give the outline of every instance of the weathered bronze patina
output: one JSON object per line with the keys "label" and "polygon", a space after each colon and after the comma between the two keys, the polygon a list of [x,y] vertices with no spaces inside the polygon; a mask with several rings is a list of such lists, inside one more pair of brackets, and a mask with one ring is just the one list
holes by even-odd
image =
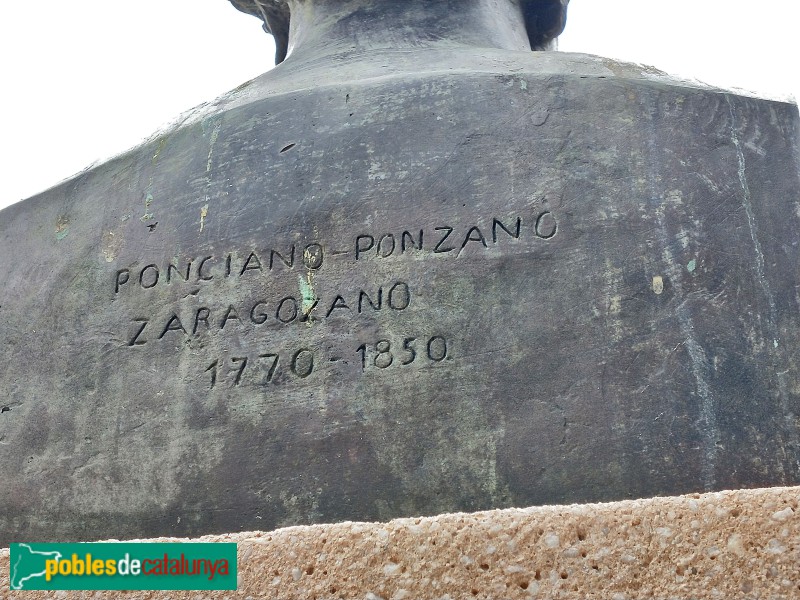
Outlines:
{"label": "weathered bronze patina", "polygon": [[[798,483],[800,224],[797,107],[673,80],[658,72],[591,56],[529,51],[547,45],[565,20],[560,3],[497,1],[290,1],[290,23],[281,25],[289,56],[282,64],[138,148],[0,213],[0,542],[194,534],[519,505],[606,500],[727,488]],[[555,24],[531,29],[531,11],[558,8]],[[284,5],[262,3],[268,16]]]}

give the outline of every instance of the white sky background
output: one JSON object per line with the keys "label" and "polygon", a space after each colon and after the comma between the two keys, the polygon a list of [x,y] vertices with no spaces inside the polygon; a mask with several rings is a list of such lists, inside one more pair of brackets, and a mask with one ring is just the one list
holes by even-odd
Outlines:
{"label": "white sky background", "polygon": [[[0,7],[0,111],[3,138],[0,144],[0,208],[44,190],[93,163],[128,150],[186,110],[214,98],[267,70],[272,65],[273,45],[256,20],[233,9],[226,0],[9,0]],[[800,44],[797,32],[800,2],[791,0],[571,0],[568,28],[559,43],[562,51],[584,52],[652,65],[670,73],[724,87],[742,88],[773,98],[800,97]]]}

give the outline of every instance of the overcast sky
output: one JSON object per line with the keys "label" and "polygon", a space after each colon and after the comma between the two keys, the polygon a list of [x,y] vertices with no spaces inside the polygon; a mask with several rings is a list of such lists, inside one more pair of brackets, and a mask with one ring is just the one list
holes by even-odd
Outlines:
{"label": "overcast sky", "polygon": [[[0,101],[3,140],[0,149],[3,181],[0,208],[44,190],[93,163],[125,151],[186,110],[211,99],[266,71],[272,65],[273,45],[256,20],[233,9],[226,0],[136,0],[132,3],[107,0],[16,0],[3,3],[0,12],[0,50],[3,86]],[[571,0],[569,25],[559,44],[562,51],[586,52],[656,66],[664,71],[720,86],[744,88],[772,98],[800,97],[800,69],[797,65],[799,1],[793,0]]]}

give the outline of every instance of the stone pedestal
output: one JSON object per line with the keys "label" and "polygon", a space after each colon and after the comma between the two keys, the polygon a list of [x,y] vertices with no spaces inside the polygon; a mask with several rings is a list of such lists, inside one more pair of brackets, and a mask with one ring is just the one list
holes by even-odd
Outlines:
{"label": "stone pedestal", "polygon": [[[246,533],[203,538],[199,541],[234,541],[239,543],[239,587],[237,592],[202,592],[203,598],[326,599],[425,599],[498,598],[583,600],[592,599],[635,600],[657,598],[705,600],[724,598],[788,600],[800,596],[800,521],[798,517],[800,487],[719,493],[602,504],[501,510],[469,514],[451,514],[430,518],[402,519],[386,523],[347,523],[283,529],[269,533]],[[103,592],[102,598],[197,599],[198,592]],[[0,550],[0,590],[8,594],[8,550]],[[52,597],[43,592],[16,592],[6,597],[28,600]],[[59,597],[68,600],[89,597],[95,592],[63,592]]]}

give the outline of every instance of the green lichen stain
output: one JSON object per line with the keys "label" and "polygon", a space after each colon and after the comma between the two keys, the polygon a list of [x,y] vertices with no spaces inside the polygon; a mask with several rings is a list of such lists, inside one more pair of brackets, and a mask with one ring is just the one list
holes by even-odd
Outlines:
{"label": "green lichen stain", "polygon": [[[154,215],[150,210],[152,204],[154,199],[151,192],[154,182],[154,176],[151,175],[146,189],[145,204],[145,214],[139,219],[143,222],[156,219]],[[159,157],[167,144],[168,138],[167,136],[160,138],[156,150],[152,157],[151,162],[153,169],[156,167]]]}
{"label": "green lichen stain", "polygon": [[202,131],[204,136],[209,133],[214,131],[221,123],[221,118],[212,116],[209,116],[202,120],[201,125]]}
{"label": "green lichen stain", "polygon": [[[213,127],[210,131],[209,150],[207,158],[207,165],[208,181],[210,184],[211,178],[212,161],[214,146],[216,143],[221,129],[222,119],[218,118],[213,121]],[[207,118],[202,124],[204,137],[209,131],[208,126],[210,125]]]}
{"label": "green lichen stain", "polygon": [[157,149],[152,158],[152,165],[155,166],[157,162],[159,156],[163,150],[167,142],[167,138],[165,137],[160,139],[158,144]]}
{"label": "green lichen stain", "polygon": [[67,217],[61,216],[57,222],[55,227],[56,237],[57,241],[61,241],[67,237],[69,233],[69,221]]}
{"label": "green lichen stain", "polygon": [[200,232],[202,233],[204,229],[206,216],[207,217],[208,216],[209,206],[210,205],[206,204],[201,208],[200,215]]}
{"label": "green lichen stain", "polygon": [[[317,300],[313,287],[313,275],[310,271],[305,279],[302,275],[298,277],[300,291],[302,299],[302,308],[303,314],[308,314],[316,302]],[[307,323],[311,324],[311,319],[309,318]]]}
{"label": "green lichen stain", "polygon": [[696,261],[697,260],[693,259],[687,264],[687,269],[689,273],[694,273],[694,270],[695,272],[697,266]]}
{"label": "green lichen stain", "polygon": [[152,193],[148,192],[145,198],[145,213],[140,219],[141,221],[145,221],[154,219],[154,215],[149,210],[154,200]]}

